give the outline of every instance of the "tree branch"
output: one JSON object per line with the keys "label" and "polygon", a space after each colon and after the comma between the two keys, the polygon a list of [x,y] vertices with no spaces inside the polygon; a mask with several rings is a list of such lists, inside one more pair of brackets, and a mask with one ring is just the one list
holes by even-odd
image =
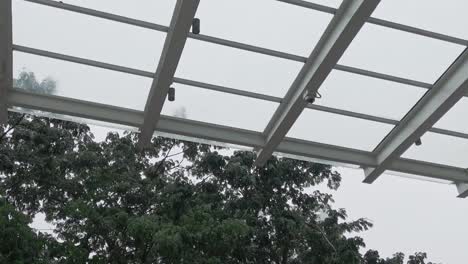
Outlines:
{"label": "tree branch", "polygon": [[336,254],[337,250],[336,248],[333,244],[328,238],[324,230],[321,229],[318,225],[314,225],[315,227],[315,229],[312,225],[311,227],[312,224],[308,224],[312,229],[316,230],[322,235],[324,239],[334,251]]}
{"label": "tree branch", "polygon": [[19,125],[24,118],[25,116],[25,114],[22,114],[22,115],[17,122],[4,132],[0,137],[0,141],[2,141],[5,136],[12,130]]}
{"label": "tree branch", "polygon": [[159,163],[157,169],[156,167],[156,172],[158,172],[161,166],[166,160],[174,145],[172,145],[167,152],[165,156]]}

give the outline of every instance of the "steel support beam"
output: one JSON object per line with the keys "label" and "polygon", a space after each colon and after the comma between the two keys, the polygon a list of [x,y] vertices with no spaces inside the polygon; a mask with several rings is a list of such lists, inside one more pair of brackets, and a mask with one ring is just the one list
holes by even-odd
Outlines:
{"label": "steel support beam", "polygon": [[[334,68],[336,70],[378,79],[394,82],[426,89],[430,89],[432,86],[432,84],[390,75],[358,68],[344,65],[336,64]],[[13,49],[22,52],[27,53],[69,61],[79,63],[90,65],[91,64],[83,63],[83,61],[92,61],[92,60],[80,58],[48,51],[42,50],[35,48],[18,45],[13,44]],[[100,62],[93,61],[95,63],[92,66],[104,68],[113,66],[112,64]],[[132,72],[124,71],[122,72],[139,75],[145,71],[137,70],[133,69]],[[271,50],[267,50],[265,55],[274,56],[276,51]],[[151,77],[153,77],[155,73],[150,73]],[[304,62],[308,59],[304,58],[302,62]],[[148,74],[144,74],[144,76],[148,77]],[[234,47],[235,48],[239,48],[239,46]]]}
{"label": "steel support beam", "polygon": [[[58,53],[38,49],[17,45],[13,45],[13,50],[25,53],[76,63],[104,69],[150,78],[154,78],[155,73],[127,67],[82,58]],[[174,77],[174,83],[182,84],[204,89],[262,100],[272,102],[280,103],[284,100],[282,98],[243,90],[196,81],[182,78]],[[394,119],[385,118],[346,110],[319,105],[308,105],[307,108],[319,111],[361,119],[391,125],[398,125],[399,121]],[[468,139],[468,134],[451,130],[436,128],[432,128],[428,131],[444,135],[467,139]]]}
{"label": "steel support beam", "polygon": [[259,152],[254,165],[261,166],[265,164],[304,109],[308,104],[304,98],[307,94],[314,96],[323,82],[335,66],[340,58],[380,1],[378,0],[350,0],[343,2],[328,26],[319,42],[311,54],[287,93],[284,100],[279,106],[264,132],[266,136],[265,144]]}
{"label": "steel support beam", "polygon": [[191,26],[194,17],[200,0],[178,0],[176,4],[170,26],[165,41],[162,53],[145,107],[144,123],[141,125],[139,143],[140,147],[144,147],[149,144],[155,128],[159,120],[161,113],[169,88],[173,81],[174,76],[186,42]]}
{"label": "steel support beam", "polygon": [[[108,20],[158,31],[163,32],[168,32],[169,28],[165,26],[135,19],[117,15],[87,8],[49,0],[25,0],[33,3],[40,4],[86,15],[97,17]],[[288,60],[304,63],[308,60],[306,57],[275,50],[265,48],[243,43],[211,36],[200,34],[196,35],[189,32],[189,38],[206,42],[256,53]],[[391,81],[428,89],[432,87],[432,84],[422,82],[376,72],[353,67],[349,66],[336,64],[334,69],[342,71],[379,79]],[[320,12],[321,11],[332,9],[333,10],[332,14],[336,13],[336,9],[306,2],[304,2],[318,7]]]}
{"label": "steel support beam", "polygon": [[413,108],[379,145],[374,151],[378,166],[374,168],[365,168],[365,174],[366,176],[364,182],[371,183],[377,179],[388,167],[393,161],[399,157],[419,138],[427,131],[444,115],[464,96],[468,90],[468,49],[466,49],[439,79],[435,84],[433,88],[429,90]]}
{"label": "steel support beam", "polygon": [[456,184],[457,190],[459,194],[457,197],[461,198],[465,198],[468,197],[468,184],[466,183],[458,183]]}
{"label": "steel support beam", "polygon": [[[34,3],[84,14],[133,25],[164,32],[168,32],[168,27],[145,21],[130,18],[96,10],[79,6],[69,4],[51,0],[24,0],[26,1]],[[370,17],[367,22],[373,24],[401,31],[426,37],[440,40],[461,45],[468,46],[468,40],[455,37],[406,25],[376,18]],[[269,50],[249,45],[200,34],[198,35],[190,34],[190,37],[201,40],[223,45],[234,47],[238,44],[245,47],[235,47],[262,53]],[[337,12],[336,8],[330,7],[301,0],[276,0],[278,1],[322,12],[328,13],[333,15]],[[288,59],[301,61],[302,57],[295,55],[279,52],[274,56],[287,58]]]}
{"label": "steel support beam", "polygon": [[[366,21],[369,23],[401,31],[426,37],[440,40],[461,45],[468,46],[468,40],[455,37],[426,30],[402,24],[390,21],[372,17],[371,17]],[[335,14],[337,11],[337,9],[330,7],[302,0],[276,0],[278,1],[310,9],[331,14]]]}
{"label": "steel support beam", "polygon": [[[70,120],[70,116],[89,119],[137,128],[143,125],[144,113],[140,111],[74,99],[51,95],[45,95],[37,94],[18,89],[12,89],[8,94],[8,101],[9,105],[38,111],[43,111],[64,116],[54,117]],[[225,144],[225,143],[254,148],[263,146],[263,133],[195,121],[165,116],[162,116],[156,128],[156,132],[166,133],[176,137],[189,138],[193,141],[205,140],[215,144]],[[363,167],[377,166],[373,154],[369,152],[296,139],[285,138],[278,147],[277,151],[285,154],[294,155],[305,160],[312,158],[328,161],[357,165]],[[465,169],[439,164],[399,158],[390,165],[389,169],[394,171],[445,180],[468,184],[468,174]],[[34,114],[41,114],[40,112]]]}
{"label": "steel support beam", "polygon": [[13,81],[12,64],[13,66],[12,55],[12,4],[11,0],[2,0],[0,3],[0,125],[7,123],[8,119],[7,103],[6,98],[8,90],[12,88]]}

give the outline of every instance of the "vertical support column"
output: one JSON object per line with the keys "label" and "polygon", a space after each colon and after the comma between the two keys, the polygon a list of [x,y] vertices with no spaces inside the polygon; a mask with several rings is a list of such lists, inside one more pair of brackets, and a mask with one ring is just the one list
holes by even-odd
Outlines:
{"label": "vertical support column", "polygon": [[468,197],[468,184],[466,183],[458,183],[456,184],[457,190],[459,194],[457,197],[461,198],[465,198]]}
{"label": "vertical support column", "polygon": [[161,56],[146,104],[144,116],[144,122],[140,130],[139,146],[142,148],[149,145],[156,126],[160,118],[161,113],[169,88],[173,81],[174,75],[183,51],[199,2],[199,0],[178,0],[174,12]]}
{"label": "vertical support column", "polygon": [[12,4],[11,0],[0,0],[0,124],[4,124],[8,121],[7,100],[7,94],[8,90],[12,88],[13,82],[12,63],[13,65],[12,52]]}
{"label": "vertical support column", "polygon": [[377,147],[373,152],[375,153],[378,166],[374,168],[365,168],[365,183],[372,183],[391,166],[393,162],[397,159],[420,138],[468,92],[468,49],[466,49],[440,78],[434,85],[408,113]]}
{"label": "vertical support column", "polygon": [[256,166],[263,166],[271,156],[298,118],[304,109],[314,98],[318,90],[337,63],[345,51],[379,3],[381,0],[348,0],[343,2],[337,12],[334,16],[320,40],[308,58],[305,64],[289,89],[283,101],[277,109],[264,132],[265,136],[265,143],[263,147],[258,153],[255,163]]}

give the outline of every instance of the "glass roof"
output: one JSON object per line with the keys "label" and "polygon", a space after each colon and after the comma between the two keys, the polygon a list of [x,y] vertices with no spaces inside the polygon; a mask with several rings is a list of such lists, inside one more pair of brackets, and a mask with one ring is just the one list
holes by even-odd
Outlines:
{"label": "glass roof", "polygon": [[466,24],[466,19],[465,17],[468,6],[468,2],[457,0],[433,1],[435,0],[414,0],[410,1],[402,0],[394,0],[388,1],[383,0],[379,5],[374,12],[373,16],[375,17],[393,21],[428,30],[446,34],[455,37],[467,39],[468,37],[468,33],[465,26]]}
{"label": "glass roof", "polygon": [[460,54],[464,50],[463,46],[412,34],[371,24],[365,24],[345,53],[339,63],[410,79],[416,80],[429,83],[434,83]]}
{"label": "glass roof", "polygon": [[37,79],[42,80],[49,77],[56,81],[56,95],[88,101],[133,109],[143,111],[151,84],[152,79],[94,67],[90,67],[85,65],[33,55],[20,52],[14,52],[13,56],[14,64],[14,78],[18,79],[20,73],[25,71],[34,73]]}
{"label": "glass roof", "polygon": [[354,74],[337,70],[333,70],[322,85],[321,91],[322,97],[316,104],[366,114],[371,114],[380,117],[388,118],[396,120],[400,120],[414,105],[424,94],[427,91],[418,87],[370,77]]}
{"label": "glass roof", "polygon": [[138,0],[138,4],[136,5],[130,1],[124,0],[101,0],[97,1],[93,0],[67,0],[66,3],[93,9],[96,10],[116,14],[122,16],[160,24],[168,26],[171,20],[176,1],[172,0],[160,0],[156,1],[150,0]]}
{"label": "glass roof", "polygon": [[451,130],[463,133],[468,133],[468,122],[464,122],[468,116],[468,98],[464,97],[441,118],[434,126],[438,128]]}
{"label": "glass roof", "polygon": [[[14,44],[66,54],[144,70],[154,71],[157,66],[166,35],[165,33],[106,20],[73,12],[65,12],[59,9],[23,1],[14,1],[13,32],[13,40]],[[31,19],[33,17],[38,19]]]}
{"label": "glass roof", "polygon": [[[468,20],[463,12],[468,6],[464,1],[379,1],[302,0],[254,1],[205,0],[171,0],[130,2],[121,0],[75,0],[63,2],[48,0],[12,0],[12,39],[4,29],[0,34],[11,44],[9,49],[0,50],[0,59],[7,59],[11,51],[13,58],[12,75],[16,80],[23,71],[33,72],[39,82],[49,77],[57,83],[54,94],[31,94],[12,84],[6,95],[11,111],[39,110],[70,119],[104,122],[141,131],[141,141],[145,141],[145,134],[160,134],[197,141],[227,144],[255,150],[258,154],[257,166],[262,166],[273,153],[309,160],[319,160],[333,164],[343,163],[365,168],[366,182],[371,183],[386,171],[458,183],[468,183],[466,152],[468,145],[468,127],[465,121],[468,112],[467,89],[468,83],[468,34],[464,26]],[[200,34],[191,31],[193,17],[201,20]],[[175,88],[175,101],[165,100],[169,87]],[[9,16],[8,10],[0,10],[2,16]]]}
{"label": "glass roof", "polygon": [[[198,88],[193,86],[175,84],[176,94],[176,101],[165,103],[162,113],[163,115],[174,116],[199,121],[257,131],[261,132],[266,126],[268,121],[272,116],[278,105],[278,103],[225,93],[221,92]],[[239,115],[235,109],[242,109],[250,114],[247,115]]]}
{"label": "glass roof", "polygon": [[[326,28],[332,18],[331,14],[311,10],[278,1],[264,0],[250,1],[252,0],[220,1],[211,0],[207,1],[201,1],[197,11],[197,17],[203,18],[203,34],[214,36],[221,38],[258,46],[266,48],[290,53],[304,56],[308,56]],[[310,29],[309,25],[313,25],[313,30]]]}
{"label": "glass roof", "polygon": [[[219,85],[231,87],[238,89],[275,96],[283,97],[292,82],[302,67],[303,63],[246,51],[218,45],[197,40],[189,39],[186,44],[175,76],[179,77]],[[210,53],[210,57],[205,55]],[[279,78],[271,78],[274,76]]]}
{"label": "glass roof", "polygon": [[419,146],[413,146],[402,156],[405,158],[416,159],[429,162],[440,163],[452,166],[465,168],[468,161],[468,156],[464,155],[468,150],[468,140],[459,138],[442,135],[435,133],[427,132],[421,139],[423,144]]}
{"label": "glass roof", "polygon": [[372,151],[377,145],[394,126],[391,125],[375,122],[329,113],[318,111],[311,109],[306,109],[301,115],[289,132],[287,136],[311,141],[369,151]]}

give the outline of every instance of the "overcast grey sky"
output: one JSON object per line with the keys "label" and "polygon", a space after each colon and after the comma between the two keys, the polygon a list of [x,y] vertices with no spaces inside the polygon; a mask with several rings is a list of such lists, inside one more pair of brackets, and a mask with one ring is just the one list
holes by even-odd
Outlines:
{"label": "overcast grey sky", "polygon": [[[464,224],[468,218],[467,201],[456,198],[455,186],[385,175],[371,185],[362,184],[363,175],[360,170],[340,168],[343,178],[343,186],[336,194],[337,206],[347,208],[351,218],[366,217],[374,221],[375,227],[363,235],[369,247],[379,249],[385,256],[399,250],[408,254],[420,250],[428,251],[433,260],[450,264],[464,263],[468,256],[464,239],[468,234]],[[14,43],[22,45],[97,60],[149,71],[155,71],[165,37],[163,33],[64,11],[19,0],[14,0]],[[308,57],[331,19],[331,15],[271,0],[201,0],[197,15],[201,20],[202,33]],[[437,79],[463,50],[461,46],[377,26],[366,24],[341,59],[342,64],[431,83]],[[209,83],[281,97],[287,90],[302,66],[300,63],[188,39],[176,76]],[[58,81],[58,95],[143,110],[151,83],[150,79],[14,52],[14,70],[16,74],[25,69],[35,72],[39,78],[50,76]],[[337,71],[333,71],[320,89],[323,97],[317,104],[400,120],[427,90]],[[181,107],[185,108],[190,119],[259,131],[263,131],[278,104],[176,84],[176,102],[164,104],[163,114],[172,115]],[[289,132],[288,136],[370,151],[383,139],[393,126],[307,109]],[[467,19],[468,2],[464,0],[382,0],[373,16],[411,25],[463,38],[468,38]],[[70,0],[62,1],[165,25],[169,25],[175,0]],[[468,141],[430,133],[422,138],[423,146],[410,148],[403,156],[467,168]],[[468,100],[463,98],[436,126],[468,133],[467,123],[463,122],[468,113]],[[340,0],[309,0],[313,2],[338,8]],[[105,130],[98,129],[97,134],[103,134]]]}

